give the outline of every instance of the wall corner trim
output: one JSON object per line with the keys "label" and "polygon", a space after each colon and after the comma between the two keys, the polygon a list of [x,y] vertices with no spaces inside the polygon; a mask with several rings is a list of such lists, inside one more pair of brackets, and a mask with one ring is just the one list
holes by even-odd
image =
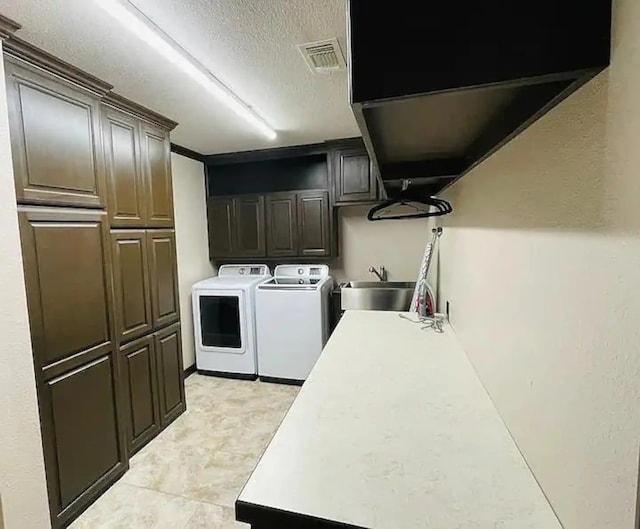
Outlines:
{"label": "wall corner trim", "polygon": [[204,163],[206,159],[206,156],[190,149],[174,143],[171,143],[171,152],[194,160]]}

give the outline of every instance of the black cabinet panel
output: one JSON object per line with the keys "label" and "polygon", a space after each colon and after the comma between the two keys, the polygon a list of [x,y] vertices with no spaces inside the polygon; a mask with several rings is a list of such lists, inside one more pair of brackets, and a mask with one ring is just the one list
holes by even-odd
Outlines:
{"label": "black cabinet panel", "polygon": [[284,195],[276,194],[267,196],[266,203],[267,255],[271,257],[275,257],[296,256],[298,252],[297,213],[297,195],[294,193]]}
{"label": "black cabinet panel", "polygon": [[349,149],[333,152],[333,176],[335,199],[336,205],[346,205],[354,203],[369,203],[375,201],[377,197],[377,183],[369,157],[364,149]]}
{"label": "black cabinet panel", "polygon": [[298,233],[299,243],[298,247],[299,255],[311,257],[320,257],[329,256],[331,252],[330,216],[329,199],[327,192],[307,192],[298,194]]}
{"label": "black cabinet panel", "polygon": [[249,257],[262,257],[266,255],[265,227],[264,218],[264,197],[237,197],[233,199],[235,224],[235,229],[234,252],[236,256]]}
{"label": "black cabinet panel", "polygon": [[217,258],[232,257],[234,254],[234,241],[235,223],[233,203],[233,198],[209,198],[207,205],[208,223],[209,249],[210,259]]}

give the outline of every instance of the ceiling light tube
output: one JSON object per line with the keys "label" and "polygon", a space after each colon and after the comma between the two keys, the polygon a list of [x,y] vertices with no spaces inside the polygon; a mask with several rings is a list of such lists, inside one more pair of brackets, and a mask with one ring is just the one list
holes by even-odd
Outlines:
{"label": "ceiling light tube", "polygon": [[96,0],[96,4],[100,7],[134,35],[147,44],[176,67],[197,82],[226,106],[249,123],[268,139],[273,140],[277,137],[276,131],[267,124],[265,120],[237,96],[218,79],[192,57],[134,6],[126,1],[126,6],[118,0]]}

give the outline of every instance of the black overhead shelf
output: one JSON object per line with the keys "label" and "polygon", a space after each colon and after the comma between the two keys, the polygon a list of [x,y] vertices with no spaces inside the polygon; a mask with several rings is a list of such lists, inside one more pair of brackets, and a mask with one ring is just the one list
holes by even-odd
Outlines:
{"label": "black overhead shelf", "polygon": [[373,2],[369,0],[349,0],[349,70],[352,108],[368,150],[388,194],[393,194],[407,177],[426,194],[438,193],[481,162],[594,76],[608,66],[610,57],[611,0],[477,0],[472,2],[460,0]]}

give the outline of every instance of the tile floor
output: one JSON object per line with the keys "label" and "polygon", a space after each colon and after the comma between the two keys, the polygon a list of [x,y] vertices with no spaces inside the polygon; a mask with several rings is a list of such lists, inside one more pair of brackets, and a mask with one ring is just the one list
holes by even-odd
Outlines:
{"label": "tile floor", "polygon": [[235,521],[233,506],[236,498],[299,390],[297,387],[222,379],[194,374],[186,380],[187,411],[164,431],[131,459],[129,471],[71,525],[69,529],[205,529],[249,528]]}

